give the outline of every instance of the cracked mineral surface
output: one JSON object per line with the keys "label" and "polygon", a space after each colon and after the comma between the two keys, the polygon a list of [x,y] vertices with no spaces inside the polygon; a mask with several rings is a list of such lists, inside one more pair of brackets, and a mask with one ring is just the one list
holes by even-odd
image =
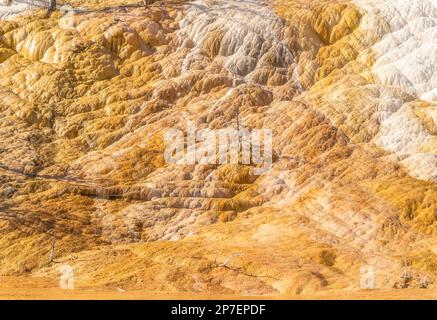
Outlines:
{"label": "cracked mineral surface", "polygon": [[[254,296],[335,295],[356,296],[363,290],[362,279],[370,269],[374,288],[404,298],[434,289],[437,271],[437,0],[378,0],[244,0],[158,1],[146,5],[143,1],[98,0],[58,2],[58,9],[48,14],[43,0],[0,4],[0,276],[34,287],[46,287],[45,281],[57,281],[61,264],[73,267],[76,289],[163,292],[177,294]],[[172,162],[166,160],[166,132],[177,129],[186,137],[191,124],[198,133],[224,129],[269,130],[272,135],[271,166],[257,175],[258,163],[205,163],[200,160]],[[196,140],[197,150],[202,150],[201,143]]]}

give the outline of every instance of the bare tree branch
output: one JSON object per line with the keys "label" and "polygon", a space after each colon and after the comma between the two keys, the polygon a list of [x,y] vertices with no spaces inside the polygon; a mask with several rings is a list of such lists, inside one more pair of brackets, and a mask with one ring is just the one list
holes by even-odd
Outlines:
{"label": "bare tree branch", "polygon": [[49,259],[49,266],[53,261],[54,263],[55,253],[55,239],[53,239],[51,243],[51,247]]}

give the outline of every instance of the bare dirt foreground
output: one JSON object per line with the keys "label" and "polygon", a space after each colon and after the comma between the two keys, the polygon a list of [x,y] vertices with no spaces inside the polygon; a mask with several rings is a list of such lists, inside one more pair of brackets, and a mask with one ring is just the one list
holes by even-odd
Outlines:
{"label": "bare dirt foreground", "polygon": [[142,290],[134,290],[130,291],[119,288],[107,288],[97,289],[77,288],[73,290],[64,290],[58,287],[57,279],[53,279],[29,277],[0,277],[0,300],[107,300],[161,300],[163,299],[172,300],[272,300],[359,300],[363,299],[370,300],[437,300],[437,289],[414,289],[392,290],[365,290],[334,292],[321,292],[317,294],[305,295],[264,295],[260,296],[256,295],[224,295],[209,293],[195,293],[189,292],[185,293],[175,292],[154,292]]}

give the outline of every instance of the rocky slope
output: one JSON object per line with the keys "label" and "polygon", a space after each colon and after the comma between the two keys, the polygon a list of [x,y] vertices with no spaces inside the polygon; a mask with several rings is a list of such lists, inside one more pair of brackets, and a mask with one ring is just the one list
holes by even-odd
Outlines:
{"label": "rocky slope", "polygon": [[[164,291],[250,294],[311,293],[326,290],[358,290],[361,266],[374,266],[377,288],[398,288],[406,283],[402,275],[408,270],[407,287],[432,286],[437,273],[437,165],[436,44],[437,1],[309,0],[242,1],[234,0],[157,2],[144,6],[140,1],[70,1],[71,5],[49,15],[40,9],[0,22],[0,135],[0,274],[58,277],[60,262],[74,266],[76,287],[118,287]],[[171,127],[186,131],[187,120],[200,129],[216,129],[243,126],[249,129],[270,129],[273,135],[273,167],[259,176],[254,173],[255,165],[171,164],[165,161],[165,134]],[[56,260],[49,264],[50,243],[56,239]]]}

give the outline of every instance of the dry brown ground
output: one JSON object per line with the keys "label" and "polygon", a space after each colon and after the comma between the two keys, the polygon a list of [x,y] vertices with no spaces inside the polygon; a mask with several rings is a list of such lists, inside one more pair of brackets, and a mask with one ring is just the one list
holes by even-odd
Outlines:
{"label": "dry brown ground", "polygon": [[174,300],[178,299],[183,300],[253,300],[251,299],[271,300],[346,300],[350,299],[355,300],[395,300],[428,299],[432,300],[437,299],[437,289],[414,289],[392,290],[372,290],[344,291],[340,292],[332,291],[309,295],[266,295],[262,296],[248,295],[221,295],[210,293],[190,293],[155,292],[138,290],[120,292],[118,289],[95,289],[79,288],[72,290],[65,290],[58,288],[56,279],[50,279],[27,277],[0,277],[0,300],[103,300],[107,299],[114,300]]}

